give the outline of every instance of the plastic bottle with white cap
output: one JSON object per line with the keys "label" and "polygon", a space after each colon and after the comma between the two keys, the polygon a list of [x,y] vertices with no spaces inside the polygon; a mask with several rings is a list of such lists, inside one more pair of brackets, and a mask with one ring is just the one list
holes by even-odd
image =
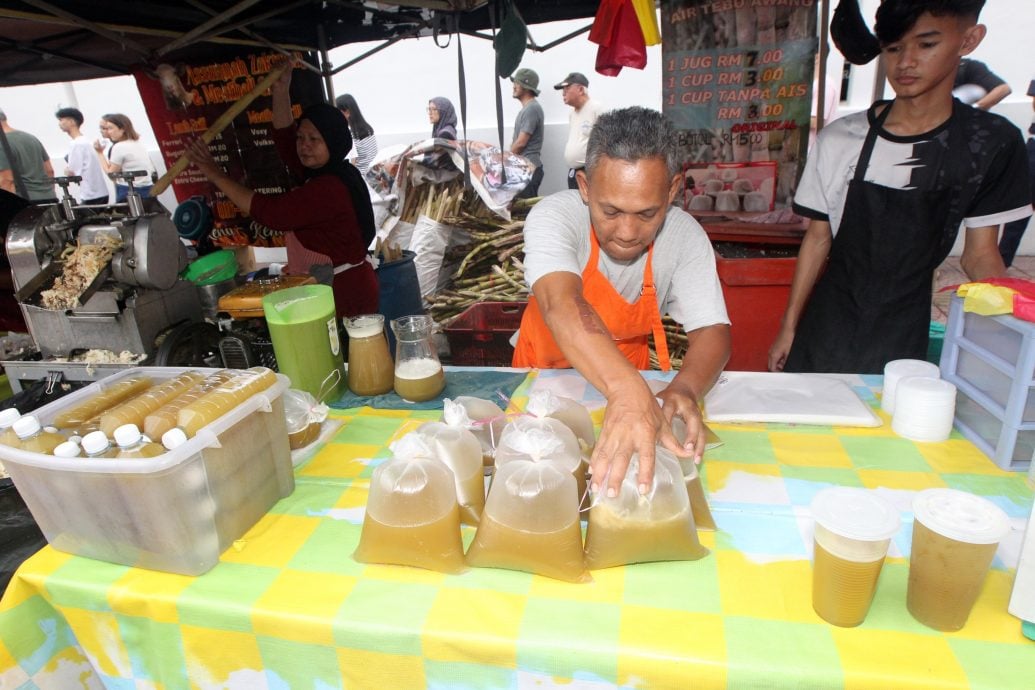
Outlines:
{"label": "plastic bottle with white cap", "polygon": [[85,454],[91,458],[114,458],[118,452],[117,448],[113,447],[109,439],[103,432],[98,430],[98,431],[91,432],[82,438],[82,448]]}
{"label": "plastic bottle with white cap", "polygon": [[163,454],[165,450],[162,446],[148,441],[144,438],[136,424],[127,424],[117,428],[114,433],[114,437],[119,449],[117,458],[148,458]]}
{"label": "plastic bottle with white cap", "polygon": [[42,428],[38,418],[34,415],[26,415],[15,421],[12,428],[19,438],[20,449],[45,454],[51,454],[58,445],[66,441],[65,437],[60,434],[46,431]]}
{"label": "plastic bottle with white cap", "polygon": [[18,438],[11,427],[21,416],[20,412],[15,408],[8,408],[0,412],[0,444],[6,445],[12,447],[19,447],[20,443]]}
{"label": "plastic bottle with white cap", "polygon": [[75,458],[80,456],[81,450],[79,445],[70,441],[66,441],[56,446],[53,453],[56,457],[65,458]]}
{"label": "plastic bottle with white cap", "polygon": [[165,432],[161,438],[162,444],[166,450],[171,451],[187,442],[188,438],[184,430],[178,427],[176,427]]}

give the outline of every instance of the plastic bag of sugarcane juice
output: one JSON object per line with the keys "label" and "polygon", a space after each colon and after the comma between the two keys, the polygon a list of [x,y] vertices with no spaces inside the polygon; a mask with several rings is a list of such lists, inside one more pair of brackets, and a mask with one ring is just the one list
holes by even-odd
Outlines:
{"label": "plastic bag of sugarcane juice", "polygon": [[467,554],[467,564],[476,567],[492,567],[523,571],[571,582],[589,582],[590,578],[585,566],[582,547],[582,536],[573,478],[570,473],[550,462],[534,462],[530,460],[516,460],[497,468],[476,534]]}
{"label": "plastic bag of sugarcane juice", "polygon": [[579,442],[574,433],[562,422],[553,418],[524,416],[512,419],[503,430],[496,450],[495,461],[497,469],[515,460],[530,460],[534,462],[550,462],[571,474],[576,481],[576,494],[580,507],[587,496],[586,486],[588,465],[582,455]]}
{"label": "plastic bag of sugarcane juice", "polygon": [[[465,569],[463,549],[460,531],[460,518],[452,472],[434,457],[425,457],[405,448],[399,449],[400,456],[389,459],[375,469],[371,478],[369,495],[359,544],[353,556],[358,562],[406,565],[447,573],[459,573]],[[405,437],[398,442],[405,446]]]}
{"label": "plastic bag of sugarcane juice", "polygon": [[461,426],[471,431],[479,441],[482,449],[483,466],[492,467],[495,449],[503,429],[507,422],[504,411],[496,404],[488,400],[471,396],[459,396],[453,400],[445,399],[441,421],[451,426]]}
{"label": "plastic bag of sugarcane juice", "polygon": [[439,422],[427,422],[419,427],[415,432],[435,457],[446,465],[453,472],[461,522],[475,527],[479,522],[485,499],[485,484],[480,443],[468,429]]}
{"label": "plastic bag of sugarcane juice", "polygon": [[294,389],[287,389],[284,394],[284,408],[290,449],[295,450],[309,445],[319,437],[322,424],[327,418],[329,411],[328,405],[319,402],[310,392]]}
{"label": "plastic bag of sugarcane juice", "polygon": [[[611,499],[604,491],[595,492],[590,510],[586,541],[586,563],[590,570],[641,562],[681,560],[697,560],[708,553],[699,542],[679,462],[673,454],[661,447],[656,447],[654,480],[645,496],[640,494],[637,486],[638,456],[634,456],[617,495]],[[600,486],[606,486],[606,478]]]}
{"label": "plastic bag of sugarcane juice", "polygon": [[548,417],[556,419],[563,423],[574,433],[582,447],[583,455],[588,458],[596,442],[593,422],[587,408],[577,401],[571,398],[556,395],[549,390],[532,391],[525,411],[537,417]]}
{"label": "plastic bag of sugarcane juice", "polygon": [[[678,458],[687,490],[694,519],[697,529],[709,531],[715,531],[717,527],[708,503],[698,465],[693,458]],[[678,443],[685,444],[688,431],[685,421],[680,416],[674,416],[672,422],[672,429]]]}

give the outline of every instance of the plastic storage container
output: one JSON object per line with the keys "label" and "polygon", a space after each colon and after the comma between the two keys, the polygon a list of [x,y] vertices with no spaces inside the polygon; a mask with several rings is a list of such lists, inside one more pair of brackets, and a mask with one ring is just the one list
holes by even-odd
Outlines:
{"label": "plastic storage container", "polygon": [[[293,492],[294,482],[282,397],[290,382],[281,374],[275,383],[208,425],[180,447],[150,459],[84,458],[64,459],[5,447],[0,449],[0,457],[46,538],[57,550],[116,563],[188,575],[202,574],[215,565],[223,551],[255,524],[279,499]],[[49,423],[57,414],[127,377],[145,374],[158,384],[188,370],[187,368],[129,368],[36,410],[43,424]]]}
{"label": "plastic storage container", "polygon": [[963,299],[955,295],[951,300],[950,311],[940,362],[942,378],[956,385],[958,390],[955,418],[955,427],[1002,468],[1009,470],[1023,470],[1029,467],[1035,447],[1035,324],[1017,319],[1009,315],[989,317],[963,311]]}
{"label": "plastic storage container", "polygon": [[444,329],[450,346],[451,364],[478,366],[511,366],[514,350],[509,341],[520,325],[527,302],[480,302],[469,307]]}

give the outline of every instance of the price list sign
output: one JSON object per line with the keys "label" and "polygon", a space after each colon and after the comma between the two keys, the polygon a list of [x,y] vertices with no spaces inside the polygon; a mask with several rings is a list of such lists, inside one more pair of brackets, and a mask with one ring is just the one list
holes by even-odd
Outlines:
{"label": "price list sign", "polygon": [[680,131],[680,143],[688,169],[716,165],[768,163],[774,178],[765,191],[781,206],[789,202],[804,162],[810,121],[814,59],[817,47],[815,0],[669,0],[662,4],[663,58],[662,86],[663,110]]}
{"label": "price list sign", "polygon": [[[201,135],[236,101],[251,92],[259,81],[277,65],[280,55],[259,53],[231,57],[224,60],[192,64],[160,65],[153,71],[138,71],[134,75],[151,124],[167,166],[171,166],[184,152],[187,138]],[[278,193],[291,188],[290,173],[279,157],[271,135],[272,99],[268,92],[254,100],[209,146],[214,158],[233,178],[257,192]],[[178,202],[194,196],[203,196],[212,210],[213,224],[209,237],[216,246],[284,246],[283,233],[257,223],[246,216],[194,166],[190,164],[172,183]],[[293,97],[306,86],[306,80],[299,78],[292,86]],[[302,109],[297,104],[292,106],[296,118]],[[308,94],[311,100],[321,99],[321,93]]]}

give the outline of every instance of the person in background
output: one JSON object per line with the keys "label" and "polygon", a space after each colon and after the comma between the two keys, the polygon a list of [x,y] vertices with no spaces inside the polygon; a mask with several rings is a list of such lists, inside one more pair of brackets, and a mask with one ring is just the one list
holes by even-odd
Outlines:
{"label": "person in background", "polygon": [[352,138],[355,165],[362,174],[366,175],[371,162],[375,157],[378,151],[378,144],[372,127],[365,119],[354,97],[350,94],[343,94],[335,99],[335,104],[346,117]]}
{"label": "person in background", "polygon": [[[606,475],[608,494],[613,496],[625,475],[633,452],[639,454],[638,484],[642,493],[650,486],[657,443],[680,456],[700,458],[705,448],[705,430],[699,406],[730,356],[729,322],[710,241],[698,221],[672,204],[681,187],[680,155],[674,125],[659,112],[634,106],[601,114],[588,140],[585,170],[577,171],[578,191],[567,190],[545,197],[533,207],[524,225],[526,280],[533,291],[522,319],[512,363],[514,367],[575,368],[608,399],[602,430],[591,460],[594,486],[601,490]],[[652,334],[662,368],[670,367],[661,315],[668,314],[686,331],[688,344],[680,370],[657,399],[638,370],[649,368],[649,338]],[[671,420],[678,414],[688,427],[686,446],[680,446],[671,432]]]}
{"label": "person in background", "polygon": [[588,79],[581,73],[573,72],[553,87],[557,90],[561,90],[564,103],[572,108],[569,118],[569,130],[564,152],[565,160],[569,167],[567,180],[569,189],[577,189],[576,172],[585,168],[586,149],[590,133],[594,124],[604,108],[599,102],[591,99],[588,93]]}
{"label": "person in background", "polygon": [[192,139],[187,146],[188,157],[209,180],[246,214],[263,225],[293,235],[305,249],[329,257],[333,264],[326,267],[331,279],[337,316],[344,317],[378,312],[379,289],[373,266],[368,260],[367,249],[375,234],[373,213],[366,185],[359,171],[345,159],[353,143],[344,115],[335,107],[326,103],[317,103],[304,109],[297,123],[293,120],[289,93],[292,70],[288,70],[272,85],[273,113],[273,137],[281,158],[302,184],[284,193],[270,194],[255,192],[228,176],[213,158],[206,144],[200,139]]}
{"label": "person in background", "polygon": [[974,51],[987,31],[977,20],[985,0],[884,0],[876,13],[876,33],[888,80],[896,99],[874,103],[867,111],[843,117],[821,130],[807,161],[794,201],[794,211],[811,219],[799,252],[782,326],[770,349],[768,365],[772,371],[881,373],[888,360],[926,358],[934,271],[950,252],[962,224],[966,226],[961,266],[972,281],[1006,274],[997,246],[999,225],[1032,214],[1028,174],[1021,134],[1006,118],[964,105],[951,95],[960,58]]}
{"label": "person in background", "polygon": [[968,58],[962,58],[953,85],[953,95],[963,102],[983,110],[988,110],[1012,93],[1010,86],[1001,78],[990,70],[984,62]]}
{"label": "person in background", "polygon": [[[1021,241],[1029,222],[1028,218],[1010,221],[1004,225],[1003,232],[999,242],[999,250],[1006,268],[1011,266]],[[1028,130],[1029,136],[1026,143],[1028,157],[1029,175],[1031,183],[1031,198],[1035,203],[1035,115]],[[1029,84],[1027,93],[1032,99],[1033,110],[1035,110],[1035,78]]]}
{"label": "person in background", "polygon": [[536,98],[539,94],[539,75],[529,68],[520,68],[511,77],[513,84],[512,95],[523,105],[516,118],[510,152],[523,156],[536,166],[535,170],[527,186],[517,194],[515,198],[531,198],[537,196],[544,174],[541,156],[543,144],[545,119],[543,110]]}
{"label": "person in background", "polygon": [[[121,172],[145,171],[148,175],[134,179],[134,188],[142,197],[146,197],[153,183],[155,169],[130,119],[124,114],[114,113],[101,116],[100,129],[103,138],[111,142],[105,155],[103,142],[98,140],[93,145],[102,169],[109,176]],[[115,203],[126,202],[129,186],[116,181],[115,186],[116,196]]]}
{"label": "person in background", "polygon": [[457,141],[457,118],[454,107],[450,100],[444,97],[434,97],[429,102],[427,108],[429,122],[433,125],[431,137]]}
{"label": "person in background", "polygon": [[[57,201],[53,183],[54,171],[48,155],[42,143],[34,136],[26,132],[14,129],[9,125],[6,114],[0,109],[0,123],[7,146],[0,146],[0,188],[12,194],[20,195],[15,177],[16,171],[24,187],[27,201],[38,204],[53,203]],[[7,150],[9,146],[11,155],[10,159]]]}
{"label": "person in background", "polygon": [[109,192],[106,177],[95,154],[91,142],[82,134],[80,129],[84,121],[83,115],[77,108],[60,108],[55,114],[59,124],[59,128],[71,138],[72,143],[66,158],[67,165],[64,172],[66,176],[81,176],[79,187],[81,205],[108,204]]}

